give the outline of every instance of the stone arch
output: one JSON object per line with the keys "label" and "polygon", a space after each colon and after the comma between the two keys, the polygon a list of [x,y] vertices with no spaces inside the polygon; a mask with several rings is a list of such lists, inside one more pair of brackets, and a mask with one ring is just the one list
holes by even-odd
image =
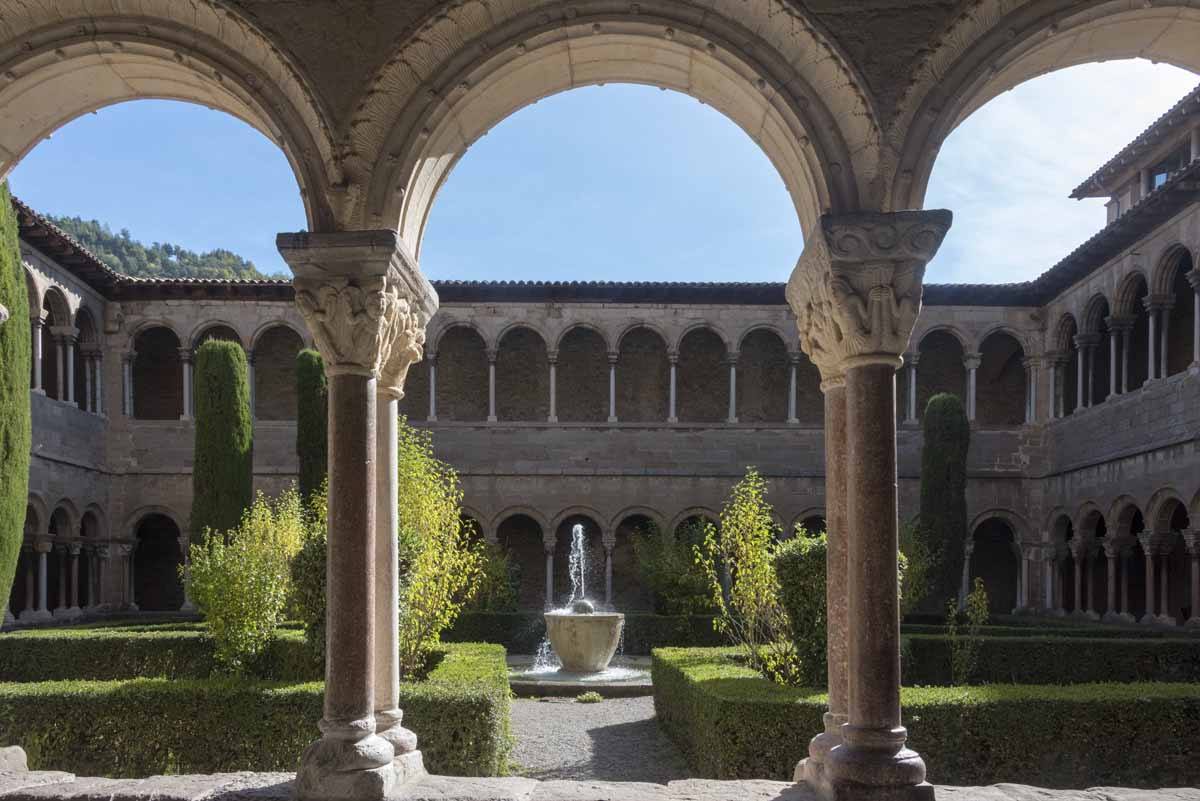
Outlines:
{"label": "stone arch", "polygon": [[1186,275],[1196,266],[1193,255],[1186,247],[1180,246],[1171,250],[1160,262],[1159,274],[1156,278],[1156,287],[1161,287],[1158,293],[1172,301],[1173,305],[1166,320],[1166,376],[1176,375],[1187,370],[1192,363],[1195,307],[1194,302],[1195,293]]}
{"label": "stone arch", "polygon": [[670,535],[664,529],[661,517],[656,511],[646,507],[630,507],[613,517],[610,524],[613,535],[612,566],[612,607],[619,611],[655,611],[661,614],[668,614],[676,610],[667,610],[658,597],[641,579],[635,542],[641,537],[651,536],[664,537]]}
{"label": "stone arch", "polygon": [[979,351],[981,359],[976,378],[976,418],[982,426],[1017,426],[1025,423],[1027,396],[1027,371],[1024,365],[1026,354],[1020,341],[1007,330],[995,329],[980,341]]}
{"label": "stone arch", "polygon": [[590,331],[598,337],[604,348],[605,352],[612,350],[609,346],[608,341],[609,337],[608,333],[602,325],[594,321],[576,320],[565,325],[554,339],[554,347],[556,351],[562,349],[562,344],[568,335],[580,329]]}
{"label": "stone arch", "polygon": [[915,68],[887,137],[896,143],[898,155],[888,208],[921,208],[940,143],[967,117],[997,95],[1037,76],[1082,63],[1140,58],[1200,71],[1200,54],[1192,44],[1200,37],[1200,10],[1177,0],[1163,0],[1152,5],[1109,0],[1051,9],[1048,3],[1013,4],[1002,0],[985,0],[972,13],[959,15]]}
{"label": "stone arch", "polygon": [[425,222],[437,192],[450,170],[470,144],[516,110],[539,99],[580,86],[618,82],[654,85],[693,95],[728,116],[763,147],[793,197],[803,230],[811,231],[821,211],[857,209],[860,189],[851,154],[870,152],[871,131],[879,129],[865,92],[835,46],[795,17],[804,13],[795,9],[779,15],[758,15],[756,30],[748,30],[734,15],[710,8],[701,18],[674,4],[657,2],[618,10],[600,0],[581,0],[566,13],[542,0],[526,0],[502,10],[468,3],[458,11],[433,16],[384,64],[368,88],[351,134],[353,152],[369,154],[371,182],[361,213],[368,227],[395,227],[418,257]]}
{"label": "stone arch", "polygon": [[1107,522],[1105,518],[1103,509],[1096,503],[1092,501],[1086,501],[1080,507],[1075,516],[1074,529],[1081,535],[1089,538],[1098,539],[1106,535],[1107,531]]}
{"label": "stone arch", "polygon": [[774,326],[763,325],[745,332],[739,342],[737,368],[737,417],[740,422],[749,423],[771,422],[782,423],[788,419],[790,369],[788,352],[785,339]]}
{"label": "stone arch", "polygon": [[557,529],[569,518],[578,517],[588,518],[595,526],[598,532],[605,532],[604,523],[608,518],[593,507],[582,504],[575,504],[562,509],[551,519],[550,528]]}
{"label": "stone arch", "polygon": [[706,326],[692,326],[679,339],[677,375],[677,416],[682,423],[713,423],[727,420],[729,408],[728,340],[713,328]]}
{"label": "stone arch", "polygon": [[80,538],[94,543],[100,540],[109,538],[107,516],[101,507],[93,502],[85,508],[80,520],[79,533]]}
{"label": "stone arch", "polygon": [[[609,412],[609,370],[607,342],[601,330],[589,324],[574,324],[562,333],[557,342],[558,361],[556,368],[556,413],[561,422],[606,422]],[[618,363],[618,381],[622,382],[621,367]]]}
{"label": "stone arch", "polygon": [[1173,487],[1165,487],[1156,491],[1145,507],[1147,511],[1146,516],[1147,524],[1153,533],[1166,533],[1172,531],[1172,522],[1179,509],[1183,510],[1185,517],[1187,512],[1187,506],[1179,492]]}
{"label": "stone arch", "polygon": [[825,509],[821,507],[811,507],[794,516],[788,529],[782,533],[784,538],[792,537],[798,526],[802,526],[810,533],[817,533],[826,531],[827,522]]}
{"label": "stone arch", "polygon": [[438,358],[436,394],[437,415],[440,420],[455,421],[485,421],[488,415],[488,365],[486,340],[474,325],[454,323],[442,331],[438,337],[436,354]]}
{"label": "stone arch", "polygon": [[218,340],[235,342],[244,348],[246,347],[241,335],[233,324],[224,320],[212,319],[201,323],[193,328],[189,338],[191,350],[196,350],[205,342],[213,339]]}
{"label": "stone arch", "polygon": [[[32,536],[39,536],[48,532],[50,515],[48,506],[43,496],[37,493],[29,493],[27,500],[25,526],[27,538],[32,531]],[[32,514],[32,528],[30,518]]]}
{"label": "stone arch", "polygon": [[132,393],[133,404],[132,415],[135,419],[150,420],[168,420],[179,419],[183,413],[182,365],[180,355],[180,341],[174,330],[163,325],[154,324],[141,327],[134,337],[133,349],[135,353],[132,371],[133,384]]}
{"label": "stone arch", "polygon": [[1079,351],[1075,339],[1079,331],[1074,315],[1065,311],[1060,317],[1054,333],[1055,352],[1062,360],[1057,371],[1059,385],[1052,388],[1065,416],[1075,412],[1079,397],[1077,376],[1078,372]]}
{"label": "stone arch", "polygon": [[294,333],[303,344],[304,349],[314,347],[310,336],[306,328],[300,326],[289,320],[281,318],[269,320],[259,325],[249,337],[250,352],[254,352],[263,336],[279,327],[286,327]]}
{"label": "stone arch", "polygon": [[1135,315],[1141,310],[1140,297],[1146,294],[1149,283],[1144,272],[1139,269],[1133,269],[1121,279],[1115,292],[1113,306],[1114,314],[1121,315]]}
{"label": "stone arch", "polygon": [[1103,294],[1098,292],[1091,296],[1085,306],[1083,317],[1083,325],[1081,333],[1089,334],[1096,333],[1102,333],[1106,330],[1104,320],[1110,314],[1108,298]]}
{"label": "stone arch", "polygon": [[74,401],[82,411],[95,412],[95,397],[98,389],[96,379],[91,370],[91,358],[100,354],[99,330],[95,317],[87,305],[81,305],[74,316],[78,342],[73,350]]}
{"label": "stone arch", "polygon": [[1163,248],[1152,274],[1151,293],[1159,295],[1168,295],[1172,293],[1177,273],[1190,271],[1193,265],[1193,255],[1187,246],[1177,241]]}
{"label": "stone arch", "polygon": [[[37,315],[43,306],[44,298],[39,283],[32,271],[23,261],[22,264],[28,299],[28,307],[32,315]],[[23,252],[23,258],[27,255]]]}
{"label": "stone arch", "polygon": [[133,601],[142,611],[165,611],[179,609],[184,600],[183,589],[177,570],[183,562],[183,530],[176,516],[159,507],[147,507],[134,514],[131,537],[136,546],[133,555]]}
{"label": "stone arch", "polygon": [[700,519],[711,522],[719,526],[720,516],[719,512],[714,511],[706,507],[698,506],[694,506],[682,510],[673,517],[670,524],[670,531],[673,535],[677,535],[681,526],[686,523],[695,519]]}
{"label": "stone arch", "polygon": [[953,328],[941,327],[926,332],[920,341],[918,347],[919,359],[917,365],[917,419],[922,419],[930,398],[939,393],[950,393],[965,399],[967,374],[964,362],[967,339]]}
{"label": "stone arch", "polygon": [[521,515],[529,518],[537,524],[540,529],[544,531],[550,527],[549,521],[541,510],[531,506],[523,505],[514,505],[505,508],[491,517],[491,526],[493,530],[498,530],[502,522],[510,517]]}
{"label": "stone arch", "polygon": [[1131,495],[1121,495],[1114,500],[1108,509],[1106,519],[1112,521],[1112,532],[1115,536],[1122,537],[1134,536],[1144,529],[1144,517],[1136,500]]}
{"label": "stone arch", "polygon": [[1019,604],[1018,591],[1021,558],[1018,535],[1011,522],[1011,513],[982,515],[971,528],[972,546],[968,571],[971,587],[977,578],[982,579],[988,596],[989,609],[994,614],[1009,614]]}
{"label": "stone arch", "polygon": [[616,346],[618,350],[623,346],[624,340],[628,335],[636,333],[641,329],[645,329],[657,335],[662,341],[668,350],[677,352],[678,338],[670,337],[664,328],[652,322],[642,320],[638,320],[625,326],[616,338]]}
{"label": "stone arch", "polygon": [[56,539],[68,539],[73,538],[78,530],[80,518],[78,510],[73,502],[66,497],[56,502],[48,522],[48,533]]}
{"label": "stone arch", "polygon": [[650,507],[637,505],[633,505],[623,509],[611,518],[609,522],[610,530],[616,530],[627,519],[633,517],[644,518],[655,525],[661,531],[665,531],[665,520],[659,511]]}
{"label": "stone arch", "polygon": [[521,609],[537,609],[546,608],[545,549],[544,538],[546,530],[544,520],[515,509],[496,516],[493,529],[498,547],[507,554],[511,564],[516,566],[517,602]]}
{"label": "stone arch", "polygon": [[1105,400],[1111,392],[1110,375],[1112,343],[1109,322],[1111,318],[1110,306],[1107,296],[1097,292],[1087,303],[1084,313],[1084,333],[1092,342],[1085,369],[1090,377],[1088,404],[1095,405]]}
{"label": "stone arch", "polygon": [[796,423],[807,426],[822,426],[824,419],[824,394],[821,389],[821,374],[806,353],[801,352],[792,352],[791,357],[795,360],[796,378]]}
{"label": "stone arch", "polygon": [[549,416],[549,364],[545,338],[539,330],[525,323],[517,323],[507,327],[497,338],[495,370],[496,417],[502,421],[545,422]]}
{"label": "stone arch", "polygon": [[554,518],[551,529],[554,533],[554,589],[553,606],[563,605],[571,598],[573,587],[571,576],[572,530],[576,524],[583,525],[583,597],[594,602],[603,601],[605,590],[605,558],[604,541],[608,535],[604,528],[603,522],[606,518],[588,506],[576,505],[562,511]]}
{"label": "stone arch", "polygon": [[280,322],[257,332],[253,341],[254,405],[254,415],[256,419],[266,421],[282,421],[295,420],[297,408],[296,358],[305,345],[303,339],[292,326]]}
{"label": "stone arch", "polygon": [[624,422],[661,423],[669,419],[670,359],[666,341],[657,330],[643,324],[625,329],[619,340],[619,348],[617,366],[617,418]]}
{"label": "stone arch", "polygon": [[73,326],[69,303],[63,291],[56,285],[51,284],[44,292],[42,306],[40,310],[43,321],[41,329],[41,340],[42,363],[41,367],[42,387],[46,395],[57,400],[66,400],[66,364],[59,361],[63,355],[58,346],[60,332]]}
{"label": "stone arch", "polygon": [[304,201],[309,230],[334,230],[335,215],[327,199],[328,188],[341,181],[326,113],[298,69],[288,59],[285,48],[272,41],[244,15],[229,7],[212,3],[194,5],[155,0],[138,4],[136,12],[124,11],[103,0],[74,0],[54,7],[53,15],[42,5],[20,5],[5,15],[5,37],[0,43],[0,74],[8,77],[0,89],[0,107],[5,108],[7,125],[0,138],[0,180],[38,143],[62,125],[92,110],[139,98],[171,99],[195,103],[226,112],[252,126],[280,147],[290,162]]}

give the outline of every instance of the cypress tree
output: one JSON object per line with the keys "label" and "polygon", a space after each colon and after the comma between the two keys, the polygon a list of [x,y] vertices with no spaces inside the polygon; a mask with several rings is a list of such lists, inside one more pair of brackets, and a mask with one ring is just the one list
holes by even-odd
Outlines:
{"label": "cypress tree", "polygon": [[297,432],[296,447],[299,465],[299,488],[302,498],[306,500],[323,485],[327,472],[327,383],[322,360],[318,352],[312,349],[304,349],[297,355],[296,364],[297,408]]}
{"label": "cypress tree", "polygon": [[245,353],[237,342],[210,340],[201,345],[196,354],[195,379],[195,441],[191,525],[194,538],[203,537],[205,530],[228,531],[238,525],[244,512],[252,503],[252,426],[249,402],[248,366]]}
{"label": "cypress tree", "polygon": [[31,439],[30,401],[31,341],[29,301],[19,249],[16,217],[7,184],[0,185],[0,304],[6,308],[10,318],[0,326],[0,598],[6,603],[9,597],[23,535],[28,492]]}
{"label": "cypress tree", "polygon": [[928,402],[923,419],[923,440],[919,526],[917,534],[923,542],[929,559],[928,575],[929,587],[926,597],[934,610],[943,610],[947,601],[958,597],[962,573],[967,522],[966,491],[966,463],[970,440],[970,428],[962,401],[955,394],[943,393],[933,396]]}

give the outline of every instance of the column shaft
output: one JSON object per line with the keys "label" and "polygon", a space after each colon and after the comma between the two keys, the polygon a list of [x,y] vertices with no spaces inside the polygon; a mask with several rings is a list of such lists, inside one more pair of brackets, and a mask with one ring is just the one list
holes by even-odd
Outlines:
{"label": "column shaft", "polygon": [[1151,308],[1148,311],[1148,336],[1147,340],[1148,352],[1147,365],[1148,381],[1156,378],[1157,362],[1155,353],[1157,336],[1156,327],[1157,309]]}
{"label": "column shaft", "polygon": [[32,361],[33,365],[33,391],[44,392],[43,377],[43,336],[42,332],[44,324],[40,317],[31,318]]}
{"label": "column shaft", "polygon": [[556,361],[552,360],[549,363],[549,409],[548,422],[553,423],[557,422],[556,382]]}
{"label": "column shaft", "polygon": [[70,568],[69,572],[70,590],[70,608],[75,609],[80,609],[78,586],[79,586],[79,554],[78,550],[72,550],[70,554]]}
{"label": "column shaft", "polygon": [[610,355],[609,362],[610,367],[609,372],[609,411],[608,422],[612,423],[617,422],[616,403],[616,378],[615,373],[616,359]]}
{"label": "column shaft", "polygon": [[1082,555],[1076,554],[1074,560],[1074,607],[1073,611],[1078,612],[1082,611],[1085,607],[1083,599],[1082,563],[1083,559]]}
{"label": "column shaft", "polygon": [[1077,347],[1076,351],[1077,359],[1077,394],[1076,411],[1081,410],[1085,405],[1085,371],[1086,349]]}
{"label": "column shaft", "polygon": [[731,359],[729,363],[729,393],[727,423],[738,423],[737,411],[736,392],[736,360]]}
{"label": "column shaft", "polygon": [[1129,355],[1131,331],[1128,327],[1121,332],[1120,342],[1121,346],[1121,381],[1122,393],[1128,393],[1129,389],[1128,372],[1129,374]]}
{"label": "column shaft", "polygon": [[194,396],[192,385],[193,374],[191,353],[189,351],[181,360],[183,396],[182,405],[182,419],[189,419],[193,416]]}
{"label": "column shaft", "polygon": [[437,369],[436,360],[429,360],[429,387],[428,410],[427,421],[432,422],[437,421],[436,391],[437,381]]}
{"label": "column shaft", "polygon": [[669,364],[669,410],[668,423],[674,423],[678,422],[676,406],[676,392],[677,362],[673,357]]}
{"label": "column shaft", "polygon": [[907,394],[906,420],[911,423],[917,422],[917,364],[908,364],[907,371],[907,380],[906,384]]}
{"label": "column shaft", "polygon": [[1109,614],[1115,613],[1117,606],[1117,554],[1107,555],[1107,588],[1106,611]]}
{"label": "column shaft", "polygon": [[1193,295],[1193,364],[1200,365],[1200,281],[1198,281],[1196,290]]}
{"label": "column shaft", "polygon": [[554,606],[554,552],[553,545],[544,544],[545,552],[545,607],[551,610]]}
{"label": "column shaft", "polygon": [[1114,397],[1117,393],[1117,354],[1118,340],[1119,334],[1115,331],[1110,331],[1109,336],[1109,385],[1109,397]]}
{"label": "column shaft", "polygon": [[1160,349],[1159,356],[1160,364],[1158,376],[1165,379],[1168,375],[1169,328],[1170,312],[1170,308],[1165,307],[1161,309],[1160,332]]}
{"label": "column shaft", "polygon": [[1058,416],[1056,412],[1056,404],[1058,393],[1058,368],[1056,363],[1051,363],[1050,368],[1050,381],[1049,404],[1048,419],[1053,420]]}
{"label": "column shaft", "polygon": [[605,604],[611,608],[613,592],[613,546],[607,546],[604,548],[605,554]]}
{"label": "column shaft", "polygon": [[65,388],[65,375],[66,352],[65,343],[62,337],[56,337],[56,349],[57,353],[56,366],[56,400],[66,400]]}
{"label": "column shaft", "polygon": [[127,417],[134,418],[133,392],[133,380],[132,373],[133,357],[128,357],[122,360],[122,396],[124,408],[124,413]]}
{"label": "column shaft", "polygon": [[56,548],[58,556],[58,590],[55,611],[61,611],[66,609],[68,604],[68,591],[67,581],[68,577],[67,560],[63,558],[63,551]]}
{"label": "column shaft", "polygon": [[1159,593],[1160,597],[1159,610],[1159,616],[1164,619],[1168,619],[1172,618],[1169,606],[1169,554],[1166,552],[1161,552],[1159,558]]}
{"label": "column shaft", "polygon": [[1155,617],[1155,610],[1154,603],[1155,599],[1154,586],[1154,579],[1155,575],[1154,566],[1154,556],[1151,550],[1144,547],[1145,583],[1145,614],[1141,622],[1147,622],[1151,620]]}
{"label": "column shaft", "polygon": [[497,422],[495,380],[496,372],[495,357],[489,358],[488,379],[488,391],[489,403],[488,422]]}
{"label": "column shaft", "polygon": [[48,556],[47,552],[43,550],[38,552],[38,570],[37,583],[38,587],[37,608],[38,612],[47,612],[48,570]]}
{"label": "column shaft", "polygon": [[789,365],[788,411],[787,423],[792,424],[798,423],[797,414],[796,397],[797,367],[794,360]]}
{"label": "column shaft", "polygon": [[1120,567],[1120,586],[1121,592],[1119,613],[1123,615],[1128,614],[1129,610],[1129,587],[1130,583],[1129,568],[1129,556],[1122,553]]}
{"label": "column shaft", "polygon": [[22,615],[25,615],[35,609],[35,596],[37,581],[37,576],[35,568],[35,559],[27,558],[33,554],[26,553],[26,577],[24,607]]}
{"label": "column shaft", "polygon": [[65,339],[65,359],[66,381],[64,400],[70,403],[76,403],[74,357],[75,347],[74,340],[69,337]]}

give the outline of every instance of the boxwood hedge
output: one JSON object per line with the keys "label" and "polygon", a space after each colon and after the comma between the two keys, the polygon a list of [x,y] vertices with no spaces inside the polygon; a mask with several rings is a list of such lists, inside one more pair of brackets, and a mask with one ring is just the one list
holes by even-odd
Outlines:
{"label": "boxwood hedge", "polygon": [[[910,745],[926,758],[930,781],[938,784],[973,785],[1011,782],[1061,788],[1112,785],[1140,787],[1191,786],[1200,783],[1200,764],[1191,753],[1196,719],[1200,719],[1200,687],[1190,684],[1087,684],[1070,686],[997,685],[963,688],[905,688],[901,696]],[[772,684],[739,662],[734,649],[657,649],[652,656],[657,718],[700,775],[716,778],[771,778],[788,781],[812,734],[820,730],[825,697],[822,693]]]}
{"label": "boxwood hedge", "polygon": [[[318,735],[316,725],[322,713],[322,683],[289,684],[238,680],[142,678],[116,681],[52,681],[0,684],[0,742],[23,746],[34,769],[55,769],[96,776],[137,777],[168,773],[211,773],[243,770],[292,771],[303,748]],[[424,682],[401,684],[401,702],[406,724],[418,733],[427,768],[436,773],[459,775],[496,775],[504,771],[510,747],[510,697],[503,649],[491,644],[450,645]]]}

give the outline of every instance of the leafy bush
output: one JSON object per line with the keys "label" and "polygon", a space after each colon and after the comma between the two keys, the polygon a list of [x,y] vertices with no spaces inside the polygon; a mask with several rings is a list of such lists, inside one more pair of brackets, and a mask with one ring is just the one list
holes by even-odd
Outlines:
{"label": "leafy bush", "polygon": [[506,551],[497,544],[484,542],[480,550],[480,572],[474,595],[468,607],[473,611],[501,613],[516,611],[518,606],[518,588],[520,584],[520,565],[511,559]]}
{"label": "leafy bush", "polygon": [[192,479],[193,497],[190,521],[196,540],[202,540],[212,532],[226,532],[238,526],[252,499],[253,468],[252,463],[252,424],[249,403],[248,367],[245,353],[238,343],[209,339],[196,352],[195,379],[195,440]]}
{"label": "leafy bush", "polygon": [[579,694],[575,697],[576,702],[586,704],[599,703],[603,701],[603,697],[596,691],[590,691]]}
{"label": "leafy bush", "polygon": [[918,525],[906,524],[900,527],[899,538],[899,545],[901,561],[901,618],[918,609],[929,592],[930,573],[931,567],[929,550],[924,538],[918,535]]}
{"label": "leafy bush", "polygon": [[24,272],[20,255],[15,214],[7,184],[0,182],[0,302],[8,311],[10,320],[0,325],[0,597],[7,602],[13,582],[23,535],[27,501],[31,443],[30,383],[31,367],[31,341],[30,310]]}
{"label": "leafy bush", "polygon": [[704,527],[690,522],[673,535],[660,530],[657,525],[651,523],[636,532],[633,541],[638,570],[642,585],[651,592],[655,612],[664,615],[683,615],[712,614],[714,610],[711,599],[707,577],[697,565],[693,549],[704,541]]}
{"label": "leafy bush", "polygon": [[780,590],[771,555],[775,538],[775,525],[766,496],[766,483],[754,468],[749,468],[745,476],[734,488],[722,511],[719,528],[708,523],[703,545],[696,548],[696,560],[707,576],[712,602],[718,611],[714,626],[742,648],[751,666],[773,679],[788,683],[796,680],[796,658],[787,614],[780,601]]}
{"label": "leafy bush", "polygon": [[292,587],[290,564],[305,540],[306,520],[297,491],[289,490],[273,502],[260,495],[235,529],[224,533],[212,532],[203,541],[192,544],[190,552],[192,596],[205,619],[216,646],[216,659],[231,673],[242,673],[259,656],[271,639],[287,605]]}
{"label": "leafy bush", "polygon": [[324,486],[327,475],[327,414],[328,388],[322,360],[317,350],[303,349],[296,355],[297,414],[296,419],[296,450],[299,464],[298,473],[299,490],[302,498],[307,499]]}
{"label": "leafy bush", "polygon": [[826,597],[827,555],[827,538],[825,533],[810,537],[804,529],[798,529],[795,536],[781,544],[775,551],[774,564],[780,587],[780,601],[789,618],[797,663],[797,682],[811,687],[825,687],[827,682],[827,601]]}
{"label": "leafy bush", "polygon": [[979,635],[988,618],[988,600],[982,579],[977,577],[972,590],[965,600],[966,636],[960,636],[957,604],[953,601],[948,601],[947,616],[947,637],[950,643],[951,659],[951,674],[954,685],[966,685],[975,671],[979,654]]}
{"label": "leafy bush", "polygon": [[307,523],[304,529],[304,540],[299,551],[292,560],[290,568],[292,583],[291,616],[301,622],[305,640],[313,654],[323,662],[325,653],[327,564],[327,482],[323,481],[319,490],[310,495],[306,505]]}
{"label": "leafy bush", "polygon": [[[1192,786],[1200,782],[1200,764],[1193,756],[1194,725],[1200,714],[1200,686],[1193,684],[1100,684],[1067,687],[998,685],[964,688],[905,688],[900,694],[910,746],[925,758],[932,783],[967,786],[1011,782],[1051,787],[1090,787],[1104,784],[1141,787]],[[698,774],[709,778],[790,780],[797,762],[806,755],[808,736],[821,730],[826,696],[803,688],[785,687],[765,679],[743,662],[736,649],[656,649],[652,666],[656,716]],[[1104,732],[1102,737],[1081,736],[1081,732]]]}
{"label": "leafy bush", "polygon": [[928,597],[934,609],[940,609],[948,599],[958,599],[963,566],[965,538],[967,534],[966,479],[966,462],[970,441],[970,426],[961,401],[956,395],[944,393],[932,396],[924,413],[919,524],[913,536],[923,544],[923,555],[928,557]]}
{"label": "leafy bush", "polygon": [[[323,687],[322,683],[284,684],[225,679],[204,680],[162,678],[119,681],[52,681],[0,684],[0,741],[22,746],[29,755],[31,768],[63,770],[91,776],[134,777],[172,773],[211,773],[241,770],[294,772],[297,756],[312,739],[322,713]],[[402,683],[400,697],[405,724],[419,733],[426,766],[435,773],[470,776],[498,775],[505,768],[511,744],[509,690],[503,650],[496,646],[474,644],[445,647],[424,681]]]}

